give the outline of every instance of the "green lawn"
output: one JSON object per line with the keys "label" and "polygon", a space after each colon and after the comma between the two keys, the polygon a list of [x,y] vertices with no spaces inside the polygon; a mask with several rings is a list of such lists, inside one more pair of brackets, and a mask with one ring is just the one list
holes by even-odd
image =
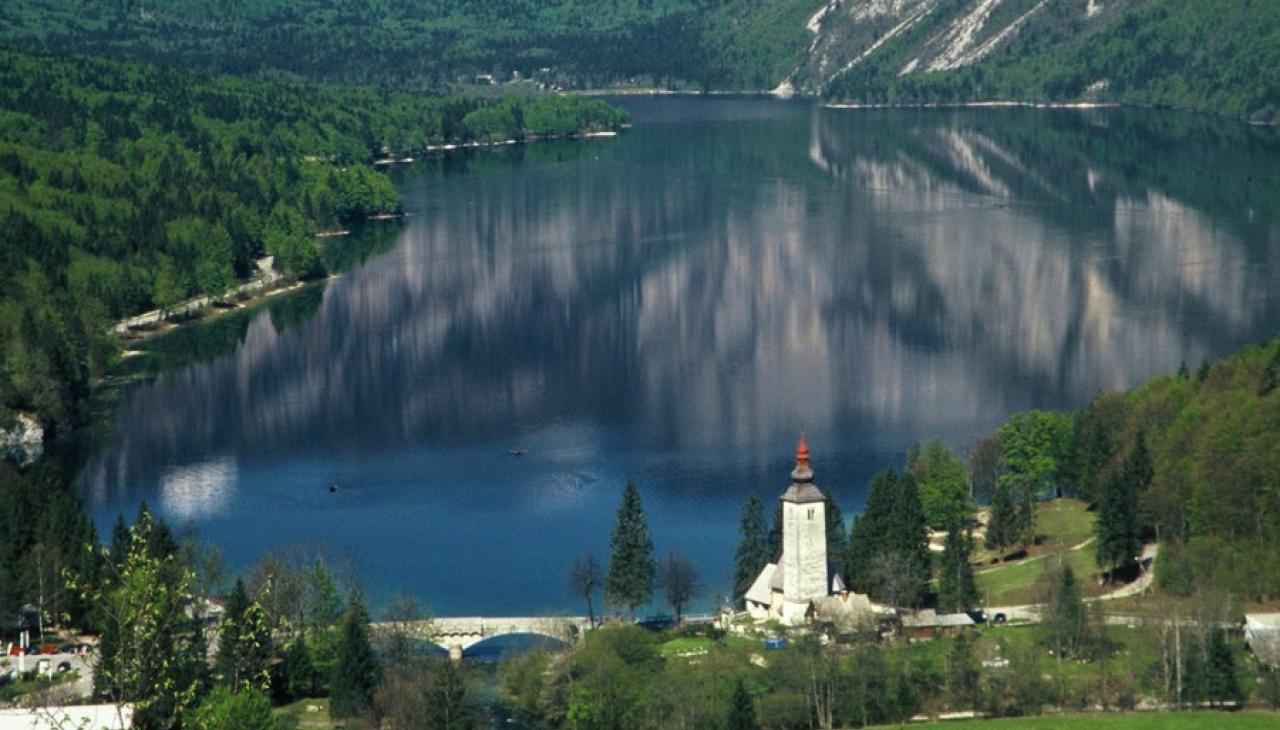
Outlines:
{"label": "green lawn", "polygon": [[301,700],[275,709],[275,715],[285,722],[285,727],[296,728],[300,730],[365,730],[369,725],[362,720],[334,721],[329,717],[329,699],[326,697]]}
{"label": "green lawn", "polygon": [[705,653],[712,649],[713,643],[711,639],[704,637],[682,637],[665,642],[658,647],[661,655],[668,658]]}
{"label": "green lawn", "polygon": [[[949,730],[1216,730],[1220,728],[1227,730],[1275,730],[1280,727],[1280,713],[1258,712],[1232,712],[1132,713],[1100,714],[956,721],[913,724],[912,727],[943,727]],[[896,725],[884,727],[904,727]]]}
{"label": "green lawn", "polygon": [[1063,498],[1044,503],[1036,509],[1036,526],[1037,534],[1043,536],[1045,544],[1053,542],[1068,547],[1076,545],[1092,537],[1095,520],[1095,514],[1086,510],[1087,505],[1082,500]]}
{"label": "green lawn", "polygon": [[[1048,561],[1057,560],[1060,554],[1075,571],[1083,596],[1099,595],[1111,587],[1098,585],[1092,576],[1096,573],[1096,544],[1088,541],[1093,537],[1094,514],[1087,511],[1085,503],[1074,499],[1058,499],[1039,506],[1036,516],[1037,532],[1041,539],[1040,544],[1034,546],[1026,559],[1006,565],[976,565],[975,570],[980,594],[987,605],[1018,605],[1040,601],[1038,585]],[[991,554],[977,556],[980,560]]]}

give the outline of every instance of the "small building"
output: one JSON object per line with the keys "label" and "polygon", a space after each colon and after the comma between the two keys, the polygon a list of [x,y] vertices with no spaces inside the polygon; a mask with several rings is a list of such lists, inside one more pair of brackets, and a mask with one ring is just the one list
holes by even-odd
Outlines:
{"label": "small building", "polygon": [[1260,661],[1274,668],[1280,668],[1280,613],[1255,613],[1245,615],[1244,632],[1245,640],[1250,649]]}
{"label": "small building", "polygon": [[910,614],[906,614],[901,617],[902,626],[907,637],[912,640],[923,640],[930,639],[940,636],[951,636],[970,631],[975,624],[973,618],[966,613],[956,613],[940,614],[932,609],[926,609]]}

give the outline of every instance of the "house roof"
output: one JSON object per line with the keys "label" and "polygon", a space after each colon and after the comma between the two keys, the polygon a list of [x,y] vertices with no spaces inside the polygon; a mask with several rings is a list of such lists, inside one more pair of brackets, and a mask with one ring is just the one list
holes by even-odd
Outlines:
{"label": "house roof", "polygon": [[772,601],[773,580],[775,573],[780,574],[777,563],[768,563],[761,571],[745,595],[746,600],[765,605],[770,605]]}
{"label": "house roof", "polygon": [[1245,639],[1250,648],[1259,659],[1274,667],[1280,667],[1280,613],[1269,613],[1267,614],[1246,614],[1245,619]]}
{"label": "house roof", "polygon": [[903,615],[902,620],[903,626],[909,628],[946,628],[975,625],[972,617],[964,613],[940,614],[930,608],[913,614]]}

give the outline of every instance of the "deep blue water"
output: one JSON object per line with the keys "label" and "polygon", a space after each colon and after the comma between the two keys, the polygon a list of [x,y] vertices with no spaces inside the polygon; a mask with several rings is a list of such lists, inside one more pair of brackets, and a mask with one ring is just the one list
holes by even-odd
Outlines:
{"label": "deep blue water", "polygon": [[[625,479],[639,484],[659,554],[674,550],[696,558],[710,599],[728,592],[740,505],[752,491],[772,500],[786,487],[796,436],[807,431],[819,487],[834,493],[847,515],[860,507],[872,472],[898,461],[913,441],[939,436],[960,451],[1018,409],[1080,407],[1099,389],[1128,387],[1187,362],[1190,367],[1276,333],[1280,320],[1280,149],[1275,132],[1225,121],[1151,112],[1060,110],[909,111],[835,110],[765,100],[625,99],[636,127],[618,138],[538,145],[428,159],[394,173],[411,216],[392,231],[394,246],[299,299],[291,317],[274,310],[246,318],[225,345],[130,391],[80,480],[101,527],[145,499],[170,522],[215,544],[240,569],[272,550],[304,558],[320,554],[360,579],[375,599],[408,589],[437,615],[503,615],[584,610],[565,594],[566,568],[587,550],[607,558],[609,530]],[[179,345],[215,335],[193,329]]]}

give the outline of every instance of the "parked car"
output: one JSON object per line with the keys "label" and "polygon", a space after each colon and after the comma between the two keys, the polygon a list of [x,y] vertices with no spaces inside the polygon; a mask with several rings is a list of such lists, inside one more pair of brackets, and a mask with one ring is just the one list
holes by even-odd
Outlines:
{"label": "parked car", "polygon": [[69,654],[76,653],[76,645],[72,644],[65,644],[58,647],[58,653],[65,653]]}
{"label": "parked car", "polygon": [[68,672],[72,669],[70,661],[63,661],[58,663],[56,668],[57,672],[62,673]]}
{"label": "parked car", "polygon": [[34,656],[40,654],[40,648],[36,646],[28,646],[25,650],[25,654],[29,656]]}
{"label": "parked car", "polygon": [[93,652],[93,646],[89,644],[85,643],[81,643],[74,646],[74,653],[84,655]]}
{"label": "parked car", "polygon": [[767,649],[785,649],[787,646],[787,641],[785,637],[772,637],[764,639],[764,647]]}
{"label": "parked car", "polygon": [[8,655],[13,656],[18,656],[24,654],[23,648],[16,644],[10,646],[8,651]]}
{"label": "parked car", "polygon": [[998,612],[993,615],[992,622],[994,624],[1003,624],[1007,622],[1007,617],[1005,613],[1001,612]]}
{"label": "parked car", "polygon": [[53,655],[58,653],[58,647],[52,644],[48,644],[40,647],[40,653],[46,655]]}

